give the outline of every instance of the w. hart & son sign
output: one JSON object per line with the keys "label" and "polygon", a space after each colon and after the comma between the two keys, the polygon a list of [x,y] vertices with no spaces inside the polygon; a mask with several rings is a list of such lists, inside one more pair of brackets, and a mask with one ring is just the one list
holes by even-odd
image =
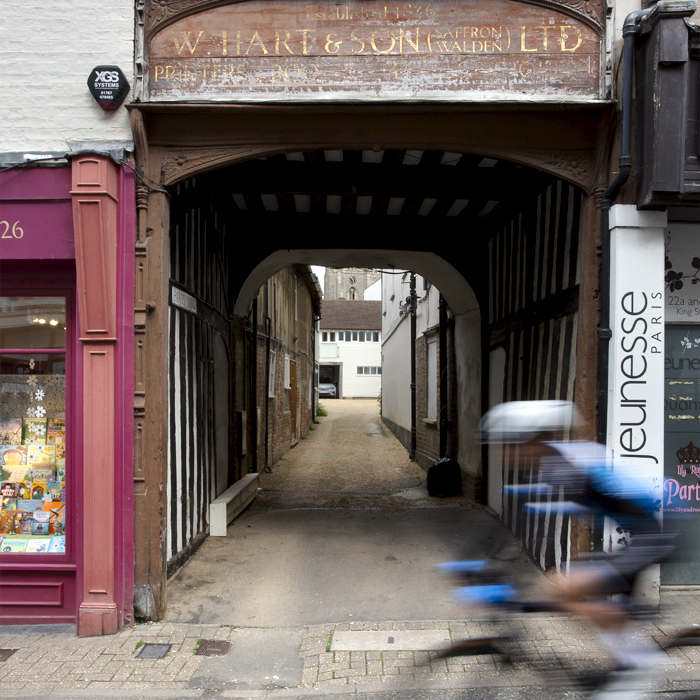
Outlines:
{"label": "w. hart & son sign", "polygon": [[596,101],[601,97],[601,38],[596,23],[569,13],[513,0],[469,0],[423,4],[390,4],[380,1],[326,5],[307,4],[298,0],[252,0],[207,10],[164,25],[151,39],[148,77],[150,100],[209,99],[213,100],[252,99],[458,99],[485,93],[512,100]]}

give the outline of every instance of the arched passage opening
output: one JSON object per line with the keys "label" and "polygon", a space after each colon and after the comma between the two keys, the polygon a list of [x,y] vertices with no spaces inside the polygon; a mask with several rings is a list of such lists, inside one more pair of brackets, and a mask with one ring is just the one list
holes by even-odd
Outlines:
{"label": "arched passage opening", "polygon": [[[168,412],[165,521],[167,566],[172,572],[194,551],[209,531],[209,505],[223,484],[230,486],[261,467],[256,427],[264,380],[254,387],[255,302],[267,281],[284,270],[308,266],[393,268],[414,271],[438,288],[450,310],[455,371],[452,432],[457,436],[455,454],[463,470],[470,495],[487,503],[489,478],[475,434],[481,412],[494,399],[489,373],[489,353],[499,348],[506,355],[500,378],[502,399],[574,397],[579,323],[580,250],[586,218],[583,193],[577,187],[549,173],[502,159],[439,150],[359,149],[293,151],[267,154],[181,180],[171,188],[167,253],[169,383],[166,389]],[[228,357],[230,428],[227,459],[222,463],[221,425],[217,429],[211,398],[223,392],[216,363]],[[514,478],[499,467],[495,484]],[[505,515],[515,512],[511,504],[498,504]],[[508,523],[516,533],[525,526],[514,520]],[[218,345],[218,360],[211,350]]]}

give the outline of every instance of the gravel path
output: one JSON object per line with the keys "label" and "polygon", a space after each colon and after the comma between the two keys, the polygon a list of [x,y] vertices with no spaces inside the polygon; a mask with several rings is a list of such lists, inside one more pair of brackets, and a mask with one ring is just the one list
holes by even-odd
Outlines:
{"label": "gravel path", "polygon": [[372,507],[392,510],[460,505],[469,507],[470,502],[463,498],[438,499],[429,497],[425,488],[426,473],[416,464],[409,460],[407,451],[382,423],[376,399],[358,400],[328,400],[321,403],[328,413],[298,445],[272,466],[272,473],[261,473],[261,491],[252,508],[290,508],[309,507],[367,508]]}

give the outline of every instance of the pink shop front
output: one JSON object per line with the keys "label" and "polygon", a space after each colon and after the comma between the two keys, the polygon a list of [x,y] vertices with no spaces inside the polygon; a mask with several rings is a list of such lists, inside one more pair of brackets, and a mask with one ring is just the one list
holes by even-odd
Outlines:
{"label": "pink shop front", "polygon": [[0,462],[2,473],[0,524],[0,624],[75,623],[80,637],[113,633],[133,620],[132,410],[128,402],[133,393],[133,249],[135,218],[133,171],[102,154],[76,154],[66,165],[15,167],[0,172]]}

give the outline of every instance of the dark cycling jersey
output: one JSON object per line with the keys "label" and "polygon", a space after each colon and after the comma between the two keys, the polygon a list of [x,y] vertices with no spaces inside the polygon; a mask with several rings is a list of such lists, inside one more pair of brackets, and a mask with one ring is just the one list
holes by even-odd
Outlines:
{"label": "dark cycling jersey", "polygon": [[[600,593],[621,593],[630,591],[638,574],[649,565],[662,561],[674,551],[674,547],[664,535],[658,514],[661,508],[661,491],[650,474],[647,479],[641,470],[632,471],[618,466],[613,467],[607,462],[604,447],[596,443],[571,441],[564,443],[546,443],[546,454],[540,459],[539,476],[539,488],[545,487],[554,502],[546,505],[550,510],[574,513],[587,511],[592,514],[608,516],[622,529],[629,533],[628,544],[615,552],[596,556],[601,566],[609,569],[609,576],[602,576]],[[527,504],[532,510],[541,510],[544,503]]]}

